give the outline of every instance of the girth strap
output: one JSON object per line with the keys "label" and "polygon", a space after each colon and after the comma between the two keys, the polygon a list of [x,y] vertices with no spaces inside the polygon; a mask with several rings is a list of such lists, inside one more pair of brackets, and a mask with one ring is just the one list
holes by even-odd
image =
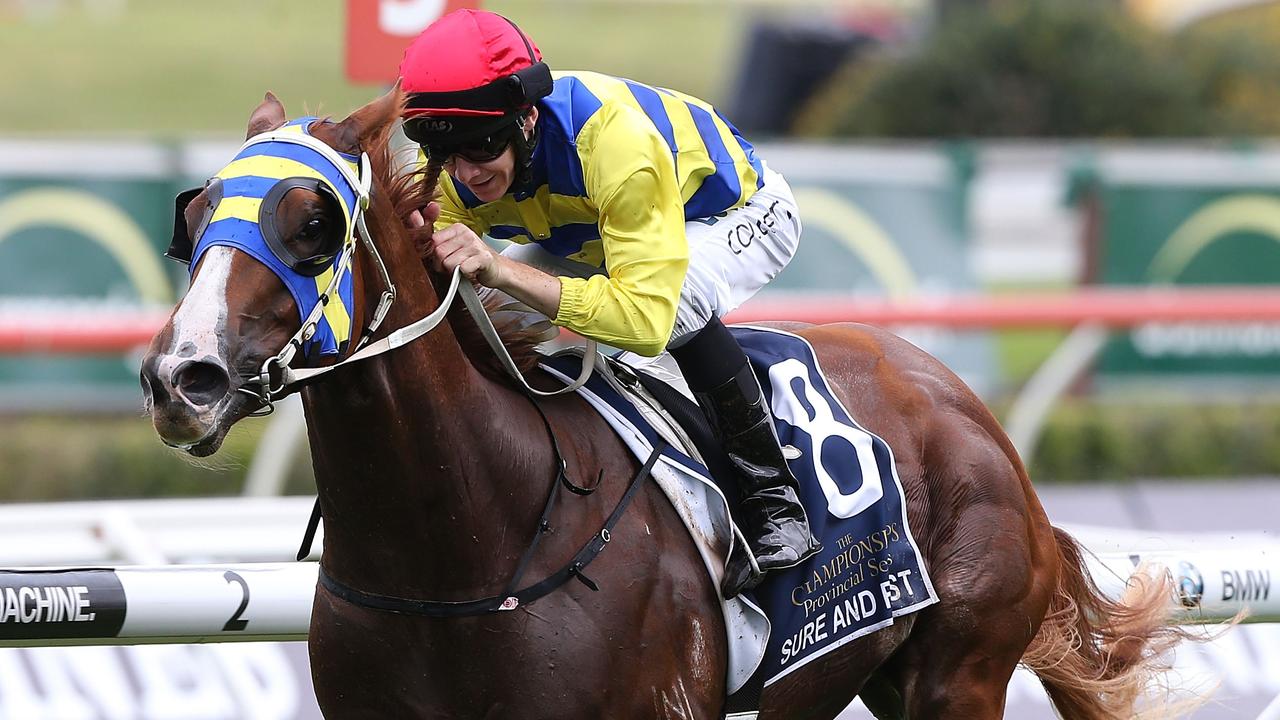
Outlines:
{"label": "girth strap", "polygon": [[[582,572],[610,542],[613,528],[620,519],[644,480],[650,476],[653,467],[667,446],[665,442],[659,442],[633,480],[600,531],[593,536],[575,555],[569,563],[545,579],[518,591],[474,600],[451,602],[447,601],[417,600],[364,592],[342,584],[327,574],[321,564],[318,580],[328,591],[350,603],[377,610],[442,618],[476,615],[509,610],[531,603],[555,590],[571,578],[576,578],[595,592],[600,588]],[[521,560],[520,567],[511,584],[516,584],[532,550],[543,532],[560,483],[558,478],[553,488],[533,542]]]}

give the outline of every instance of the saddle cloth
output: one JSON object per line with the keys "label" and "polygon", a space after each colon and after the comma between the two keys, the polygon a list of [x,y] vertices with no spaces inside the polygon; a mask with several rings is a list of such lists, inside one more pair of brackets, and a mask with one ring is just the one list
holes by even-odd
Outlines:
{"label": "saddle cloth", "polygon": [[[803,338],[783,331],[750,326],[731,327],[746,352],[773,411],[780,440],[799,452],[788,464],[800,485],[800,497],[824,550],[798,567],[770,573],[761,587],[723,603],[729,641],[729,718],[752,717],[761,689],[849,641],[894,623],[894,619],[938,601],[907,522],[904,496],[888,444],[856,423],[833,393],[811,347]],[[707,470],[726,463],[706,441],[678,425],[645,388],[656,377],[693,402],[669,355],[650,359],[625,352],[612,360],[597,363],[597,373],[577,392],[599,412],[643,463],[660,438],[669,443],[651,473],[689,529],[717,589],[734,542],[743,542],[731,519],[726,495]],[[543,368],[566,383],[576,376],[582,358],[569,350],[543,359]],[[636,383],[638,372],[650,376]]]}

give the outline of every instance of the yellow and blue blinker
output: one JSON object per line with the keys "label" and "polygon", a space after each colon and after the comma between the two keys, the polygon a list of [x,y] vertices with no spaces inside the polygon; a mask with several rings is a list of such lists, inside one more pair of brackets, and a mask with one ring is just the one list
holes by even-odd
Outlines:
{"label": "yellow and blue blinker", "polygon": [[[229,164],[217,172],[208,185],[210,205],[188,255],[181,246],[187,237],[183,211],[196,192],[179,195],[174,245],[168,254],[190,263],[192,273],[204,252],[214,246],[229,246],[243,251],[271,269],[288,288],[298,308],[302,323],[331,283],[345,253],[350,251],[361,192],[348,179],[359,175],[359,161],[355,156],[333,153],[350,166],[348,172],[334,165],[334,160],[309,145],[268,138],[258,141],[250,140]],[[296,258],[281,241],[273,221],[276,207],[288,189],[305,187],[333,200],[343,213],[344,225],[341,242],[310,258]],[[350,272],[344,272],[324,309],[313,335],[304,341],[302,351],[306,356],[335,354],[343,351],[350,338],[354,288]],[[309,128],[318,118],[308,117],[292,120],[275,133],[294,132],[310,135]]]}

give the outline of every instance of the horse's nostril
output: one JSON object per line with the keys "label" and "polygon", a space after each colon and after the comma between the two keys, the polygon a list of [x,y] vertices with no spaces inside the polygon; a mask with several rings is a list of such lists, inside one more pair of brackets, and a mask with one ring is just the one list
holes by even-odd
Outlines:
{"label": "horse's nostril", "polygon": [[159,372],[159,356],[149,355],[144,361],[140,370],[140,379],[143,391],[144,406],[149,412],[151,408],[165,406],[171,399],[172,393],[166,383],[161,380]]}
{"label": "horse's nostril", "polygon": [[223,398],[230,389],[230,379],[225,370],[213,363],[192,361],[183,364],[174,372],[174,386],[193,405],[209,405]]}

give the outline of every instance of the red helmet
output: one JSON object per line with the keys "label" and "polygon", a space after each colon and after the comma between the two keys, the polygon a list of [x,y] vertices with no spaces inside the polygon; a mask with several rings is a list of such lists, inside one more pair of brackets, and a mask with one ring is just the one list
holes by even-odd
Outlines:
{"label": "red helmet", "polygon": [[536,102],[553,90],[551,74],[535,44],[513,22],[498,14],[486,11],[463,9],[448,14],[430,25],[407,47],[400,69],[402,87],[409,96],[405,111],[406,131],[410,138],[426,146],[456,146],[482,139],[504,130]]}

